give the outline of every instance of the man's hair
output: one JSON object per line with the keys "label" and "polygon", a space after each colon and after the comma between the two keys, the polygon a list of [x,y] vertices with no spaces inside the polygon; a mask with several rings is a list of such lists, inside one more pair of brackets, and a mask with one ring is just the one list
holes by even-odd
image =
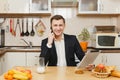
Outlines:
{"label": "man's hair", "polygon": [[53,20],[58,20],[62,19],[65,25],[65,20],[63,16],[59,15],[54,15],[51,19],[50,21],[51,25]]}

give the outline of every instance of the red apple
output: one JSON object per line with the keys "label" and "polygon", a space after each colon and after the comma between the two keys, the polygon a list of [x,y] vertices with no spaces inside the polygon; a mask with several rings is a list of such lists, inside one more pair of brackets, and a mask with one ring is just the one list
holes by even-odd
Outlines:
{"label": "red apple", "polygon": [[105,67],[103,64],[99,64],[98,66],[100,69],[104,69]]}
{"label": "red apple", "polygon": [[31,70],[26,69],[25,72],[26,73],[31,74]]}

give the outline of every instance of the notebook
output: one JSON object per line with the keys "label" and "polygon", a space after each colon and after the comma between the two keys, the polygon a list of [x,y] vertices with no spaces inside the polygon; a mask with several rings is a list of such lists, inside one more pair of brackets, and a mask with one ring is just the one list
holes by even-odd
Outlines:
{"label": "notebook", "polygon": [[79,64],[78,62],[77,68],[84,68],[89,64],[93,64],[93,63],[97,57],[100,53],[98,52],[87,52],[86,54],[80,62]]}

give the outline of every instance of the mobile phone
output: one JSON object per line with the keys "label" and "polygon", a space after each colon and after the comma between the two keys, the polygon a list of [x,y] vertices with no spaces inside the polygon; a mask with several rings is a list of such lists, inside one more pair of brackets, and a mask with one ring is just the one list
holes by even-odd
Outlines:
{"label": "mobile phone", "polygon": [[52,27],[50,27],[51,31],[52,34],[53,32]]}

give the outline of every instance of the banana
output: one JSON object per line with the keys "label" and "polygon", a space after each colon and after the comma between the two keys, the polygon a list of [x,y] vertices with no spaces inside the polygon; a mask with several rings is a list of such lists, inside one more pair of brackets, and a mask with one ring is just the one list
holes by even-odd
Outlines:
{"label": "banana", "polygon": [[13,78],[21,80],[29,80],[29,78],[28,77],[21,74],[15,74],[14,73]]}
{"label": "banana", "polygon": [[27,73],[21,72],[14,69],[13,70],[15,74],[20,74],[24,76],[27,76]]}

